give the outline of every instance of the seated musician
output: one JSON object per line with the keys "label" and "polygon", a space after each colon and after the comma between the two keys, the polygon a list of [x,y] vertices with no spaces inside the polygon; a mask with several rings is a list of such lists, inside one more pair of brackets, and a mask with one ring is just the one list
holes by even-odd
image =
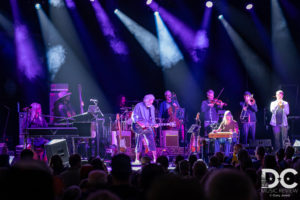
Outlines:
{"label": "seated musician", "polygon": [[38,103],[32,103],[31,105],[31,109],[30,109],[27,123],[27,127],[30,128],[46,127],[48,126],[46,121],[42,114],[42,109],[40,104]]}
{"label": "seated musician", "polygon": [[[32,103],[31,105],[31,109],[29,110],[29,114],[27,123],[27,127],[30,128],[44,128],[48,126],[46,121],[42,114],[42,109],[40,104],[38,103]],[[48,141],[48,140],[42,137],[37,137],[31,140],[31,149],[34,153],[34,159],[37,160],[47,161],[47,158],[45,154],[44,146]]]}
{"label": "seated musician", "polygon": [[128,108],[126,104],[127,104],[125,95],[119,95],[117,105],[118,103],[118,108],[117,112],[121,114],[125,111],[129,109]]}
{"label": "seated musician", "polygon": [[[222,121],[218,129],[217,129],[213,131],[214,133],[221,132],[226,132],[239,133],[239,130],[238,123],[234,120],[232,115],[230,111],[228,109],[224,114],[224,116]],[[219,152],[220,150],[220,143],[225,143],[225,155],[228,156],[229,156],[230,148],[231,141],[230,141],[227,139],[224,141],[216,139],[215,144],[215,152]]]}
{"label": "seated musician", "polygon": [[[55,101],[54,106],[54,115],[57,117],[62,117],[69,118],[75,115],[77,115],[76,114],[70,102],[71,93],[63,91],[58,93],[58,99]],[[61,121],[61,118],[55,118],[56,123],[57,122]]]}
{"label": "seated musician", "polygon": [[154,162],[156,162],[156,148],[154,138],[154,130],[150,127],[154,127],[157,128],[158,126],[155,121],[155,107],[151,104],[153,104],[155,98],[153,94],[149,94],[144,96],[143,102],[138,103],[135,107],[133,111],[132,118],[133,122],[132,127],[133,131],[136,135],[136,158],[135,162],[139,164],[139,158],[142,151],[143,141],[145,141],[147,145],[149,150],[152,151],[153,157]]}

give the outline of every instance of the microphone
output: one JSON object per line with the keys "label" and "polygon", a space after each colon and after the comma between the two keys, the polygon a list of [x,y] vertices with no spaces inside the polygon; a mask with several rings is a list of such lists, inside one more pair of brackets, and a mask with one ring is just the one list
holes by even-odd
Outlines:
{"label": "microphone", "polygon": [[25,112],[30,110],[32,107],[30,106],[23,108],[23,112],[24,110]]}

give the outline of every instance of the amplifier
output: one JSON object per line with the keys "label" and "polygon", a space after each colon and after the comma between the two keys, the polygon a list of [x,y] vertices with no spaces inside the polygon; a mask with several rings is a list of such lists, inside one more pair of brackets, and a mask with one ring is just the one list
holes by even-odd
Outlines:
{"label": "amplifier", "polygon": [[66,139],[54,139],[52,140],[46,144],[45,145],[45,149],[48,161],[50,162],[52,156],[55,155],[59,155],[62,159],[63,163],[66,164],[69,162],[69,153],[67,144]]}
{"label": "amplifier", "polygon": [[161,146],[166,147],[179,147],[179,131],[177,130],[163,130],[162,133],[162,138],[161,136],[162,141],[161,142]]}
{"label": "amplifier", "polygon": [[24,140],[25,136],[24,138],[25,131],[24,131],[26,124],[27,112],[19,112],[19,144],[22,145],[24,144]]}
{"label": "amplifier", "polygon": [[[127,148],[131,148],[131,131],[123,131],[121,132],[122,138],[126,139],[125,140],[125,144]],[[111,134],[112,132],[111,137],[112,135],[111,140],[111,144],[114,145],[118,146],[118,142],[117,138],[119,133],[119,131],[112,131]]]}

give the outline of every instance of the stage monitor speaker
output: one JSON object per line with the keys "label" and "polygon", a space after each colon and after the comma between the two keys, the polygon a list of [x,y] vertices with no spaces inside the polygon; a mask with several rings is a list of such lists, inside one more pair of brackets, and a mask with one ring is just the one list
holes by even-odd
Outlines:
{"label": "stage monitor speaker", "polygon": [[45,149],[48,160],[50,162],[51,157],[54,155],[58,155],[62,158],[63,162],[64,165],[68,164],[69,160],[69,153],[67,144],[66,139],[54,139],[52,140],[46,144],[45,145]]}
{"label": "stage monitor speaker", "polygon": [[[125,140],[126,149],[127,148],[131,148],[131,131],[122,131],[122,138],[126,139]],[[116,145],[117,147],[117,138],[119,131],[112,131],[111,137],[112,135],[111,141],[112,139],[111,143],[112,145]]]}
{"label": "stage monitor speaker", "polygon": [[163,142],[163,146],[166,147],[178,147],[179,145],[179,131],[177,130],[163,130],[162,132],[163,138],[162,136]]}

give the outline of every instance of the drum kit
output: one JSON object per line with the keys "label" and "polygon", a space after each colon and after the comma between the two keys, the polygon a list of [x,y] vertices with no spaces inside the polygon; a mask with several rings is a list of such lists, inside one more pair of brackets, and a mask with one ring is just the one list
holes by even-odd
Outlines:
{"label": "drum kit", "polygon": [[132,118],[133,108],[131,107],[121,107],[120,110],[121,110],[120,119],[122,130],[127,131],[131,130],[132,119],[131,116]]}

